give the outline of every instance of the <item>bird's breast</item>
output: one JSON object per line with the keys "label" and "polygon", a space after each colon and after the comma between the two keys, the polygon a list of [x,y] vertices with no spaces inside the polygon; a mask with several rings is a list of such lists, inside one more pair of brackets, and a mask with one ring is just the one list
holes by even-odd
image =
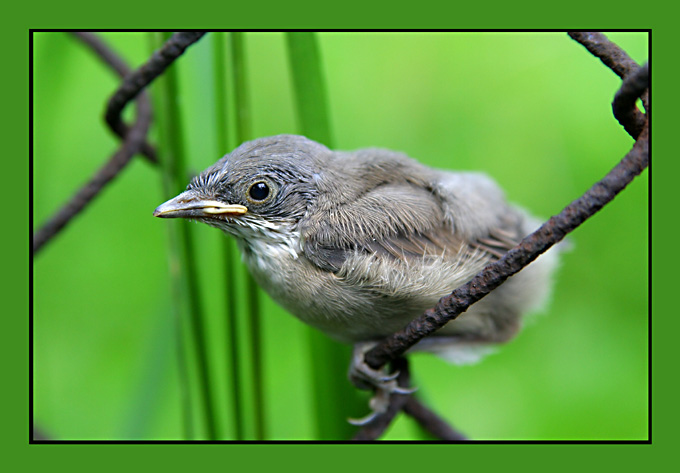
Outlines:
{"label": "bird's breast", "polygon": [[349,255],[340,271],[333,272],[322,269],[306,257],[297,240],[287,242],[257,241],[240,241],[244,260],[256,281],[275,301],[304,322],[317,328],[340,341],[351,342],[380,338],[401,328],[411,319],[433,305],[442,296],[471,276],[470,272],[476,265],[461,266],[458,261],[444,258],[422,258],[409,261],[395,261],[385,255],[358,253]]}

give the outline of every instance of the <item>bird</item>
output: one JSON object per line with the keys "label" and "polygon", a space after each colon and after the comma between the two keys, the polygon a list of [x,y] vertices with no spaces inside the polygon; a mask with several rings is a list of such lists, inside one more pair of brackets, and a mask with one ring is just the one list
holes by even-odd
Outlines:
{"label": "bird", "polygon": [[[192,179],[185,191],[157,207],[152,215],[162,218],[184,218],[204,223],[236,238],[243,260],[257,283],[281,306],[301,320],[337,340],[355,346],[348,374],[357,386],[374,388],[370,414],[354,423],[365,424],[387,409],[390,394],[412,392],[397,385],[396,376],[371,368],[363,362],[363,354],[383,338],[399,330],[508,251],[539,226],[539,221],[521,208],[508,202],[499,186],[484,173],[433,169],[399,152],[376,147],[338,152],[300,135],[278,135],[245,142]],[[525,315],[543,307],[552,287],[551,275],[558,263],[557,250],[549,250],[454,320],[416,344],[410,351],[429,351],[455,364],[473,363],[518,333]]]}

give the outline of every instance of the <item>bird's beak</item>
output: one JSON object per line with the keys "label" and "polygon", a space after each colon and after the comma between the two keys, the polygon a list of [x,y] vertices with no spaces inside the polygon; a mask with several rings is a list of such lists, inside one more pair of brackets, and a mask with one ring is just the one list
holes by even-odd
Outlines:
{"label": "bird's beak", "polygon": [[153,217],[168,218],[207,218],[219,216],[234,217],[243,215],[247,213],[248,209],[244,206],[236,204],[225,204],[221,202],[213,200],[206,200],[198,198],[192,191],[187,191],[164,203],[157,207],[153,213]]}

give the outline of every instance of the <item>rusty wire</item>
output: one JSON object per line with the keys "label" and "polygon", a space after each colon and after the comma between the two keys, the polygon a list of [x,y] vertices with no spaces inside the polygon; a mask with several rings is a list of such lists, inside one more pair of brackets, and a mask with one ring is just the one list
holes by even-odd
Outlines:
{"label": "rusty wire", "polygon": [[105,115],[106,121],[113,130],[121,130],[125,127],[121,117],[122,112],[126,105],[132,100],[150,83],[163,72],[191,45],[200,39],[206,32],[179,32],[172,35],[161,48],[153,53],[150,59],[132,74],[128,75],[110,99]]}
{"label": "rusty wire", "polygon": [[622,79],[638,68],[639,64],[635,61],[622,49],[616,44],[608,39],[604,34],[597,32],[585,32],[580,31],[576,32],[569,32],[568,35],[573,39],[581,44],[594,56],[598,58],[608,67]]}
{"label": "rusty wire", "polygon": [[473,304],[487,295],[511,276],[519,271],[593,215],[609,202],[648,166],[648,129],[646,125],[633,148],[602,180],[592,186],[584,195],[567,206],[560,214],[552,217],[536,231],[523,239],[519,245],[509,251],[499,260],[487,266],[470,281],[439,301],[435,308],[427,310],[424,314],[410,323],[402,330],[385,339],[375,347],[366,353],[365,360],[370,367],[378,369],[393,358],[401,355],[420,340],[456,318]]}
{"label": "rusty wire", "polygon": [[[640,113],[635,104],[637,100],[647,88],[650,82],[649,71],[649,64],[645,63],[643,66],[632,72],[625,78],[622,85],[616,94],[612,104],[613,114],[619,122],[630,135],[636,138],[641,134],[645,121],[641,124],[639,119]],[[649,105],[647,105],[647,110],[649,114]]]}
{"label": "rusty wire", "polygon": [[[604,34],[597,32],[568,32],[570,37],[584,46],[593,55],[598,58],[617,75],[623,79],[639,68],[639,64],[635,61],[622,49],[616,44],[609,40]],[[624,129],[636,140],[645,124],[645,115],[633,105],[631,108],[627,108],[626,112],[629,116],[627,124],[624,125]],[[648,92],[644,91],[642,94],[638,95],[642,101],[646,110],[649,111],[649,101]],[[615,117],[619,117],[615,111]]]}
{"label": "rusty wire", "polygon": [[[87,32],[73,32],[72,34],[80,40],[92,50],[103,62],[114,70],[120,77],[124,78],[133,72],[122,58],[104,43],[98,36],[93,33]],[[158,160],[155,148],[145,141],[139,151],[145,157],[153,164],[157,164]],[[129,129],[127,125],[121,122],[121,125],[117,128],[111,128],[121,139],[124,139]],[[146,95],[144,91],[141,94]]]}
{"label": "rusty wire", "polygon": [[[470,281],[439,301],[437,305],[410,323],[402,330],[385,339],[364,355],[366,363],[373,368],[378,369],[391,360],[401,355],[421,339],[431,334],[461,314],[473,304],[488,294],[512,275],[518,272],[559,241],[608,203],[648,166],[649,158],[649,137],[648,120],[643,128],[630,152],[601,180],[595,184],[582,196],[564,208],[560,214],[552,217],[536,231],[523,239],[520,244],[506,253],[501,259],[487,266]],[[638,68],[624,84],[618,93],[628,97],[624,99],[630,104],[630,94],[639,96],[649,85],[648,74]],[[610,67],[614,65],[620,70],[621,55],[617,55],[602,61]]]}
{"label": "rusty wire", "polygon": [[465,435],[451,427],[446,421],[425,405],[414,396],[412,395],[408,397],[403,409],[405,413],[416,420],[424,429],[437,439],[452,441],[464,441],[469,440]]}
{"label": "rusty wire", "polygon": [[[441,299],[437,305],[410,323],[402,330],[385,339],[365,355],[366,364],[376,369],[399,356],[424,337],[432,333],[460,315],[471,305],[485,296],[564,237],[608,203],[649,165],[649,69],[647,63],[641,68],[620,48],[600,33],[569,33],[570,37],[579,42],[624,80],[614,99],[613,108],[614,115],[624,128],[636,141],[630,152],[601,180],[595,184],[581,197],[573,202],[507,253],[502,259],[489,265],[468,283]],[[415,419],[434,436],[443,440],[459,441],[466,440],[465,436],[454,429],[445,421],[418,401],[414,395],[406,396],[406,402],[396,396],[392,396],[388,414],[398,407]],[[648,114],[641,113],[635,106],[635,101],[641,97]],[[376,431],[360,432],[364,436],[370,433],[381,435]],[[380,425],[383,432],[388,425]]]}
{"label": "rusty wire", "polygon": [[129,129],[121,146],[113,155],[105,165],[101,167],[89,181],[77,191],[75,195],[48,220],[40,229],[33,234],[32,245],[32,254],[34,258],[41,248],[57,234],[77,215],[85,208],[100,191],[120,173],[138,151],[145,140],[151,121],[151,113],[150,102],[146,96],[139,96],[137,103],[137,116],[134,125]]}
{"label": "rusty wire", "polygon": [[645,126],[633,149],[601,180],[595,184],[581,197],[570,204],[558,215],[553,217],[536,231],[523,239],[519,245],[509,251],[499,260],[489,265],[469,282],[441,299],[435,308],[427,310],[424,314],[410,323],[401,331],[394,334],[366,353],[366,363],[376,370],[395,357],[399,356],[425,336],[429,335],[460,315],[474,303],[484,297],[508,278],[536,259],[539,255],[561,240],[610,201],[647,167],[649,158],[648,128]]}
{"label": "rusty wire", "polygon": [[[202,37],[205,32],[180,32],[173,35],[147,62],[134,72],[127,75],[123,82],[108,102],[106,113],[106,121],[117,134],[125,137],[124,142],[103,167],[99,169],[91,179],[77,191],[75,195],[61,208],[32,236],[32,257],[36,255],[42,247],[56,235],[98,195],[104,187],[120,173],[144,144],[151,120],[151,106],[148,97],[141,91],[159,75],[192,44]],[[122,120],[121,114],[126,105],[137,98],[137,109],[136,120],[133,126],[128,128]],[[118,72],[126,72],[127,68],[120,59],[112,59],[112,55],[106,55],[103,59]],[[100,43],[93,48],[100,56],[103,50]],[[93,39],[81,35],[80,39]]]}

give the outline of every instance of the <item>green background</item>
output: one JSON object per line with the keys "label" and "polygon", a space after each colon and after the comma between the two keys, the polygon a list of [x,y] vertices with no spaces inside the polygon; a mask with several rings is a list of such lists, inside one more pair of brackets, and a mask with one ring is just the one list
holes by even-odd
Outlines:
{"label": "green background", "polygon": [[[560,33],[320,33],[319,40],[325,70],[334,139],[339,149],[379,146],[403,151],[424,163],[441,168],[485,171],[499,182],[511,200],[544,218],[557,213],[607,172],[631,147],[632,141],[611,116],[610,104],[620,80],[581,46]],[[570,236],[572,250],[564,255],[550,305],[532,321],[517,339],[476,366],[454,367],[430,355],[414,355],[412,366],[419,393],[434,409],[475,440],[645,440],[648,432],[648,171],[613,202]],[[74,222],[36,257],[34,264],[34,412],[37,423],[56,439],[182,439],[167,253],[166,222],[151,218],[151,211],[169,196],[162,193],[159,172],[137,158]],[[72,37],[62,33],[37,33],[34,38],[33,225],[39,226],[110,156],[117,144],[100,119],[106,101],[118,80]],[[309,414],[310,392],[309,353],[302,325],[264,296],[265,381],[268,439],[313,439]],[[254,136],[298,132],[283,33],[253,33],[245,35]],[[179,60],[181,116],[190,167],[198,173],[229,150],[215,150],[210,42],[206,36]],[[191,225],[200,247],[199,279],[210,320],[212,376],[226,387],[223,352],[220,287],[217,262],[222,234],[206,226]],[[108,33],[101,35],[136,68],[149,56],[145,34]],[[639,63],[648,58],[646,33],[608,34]],[[405,440],[415,435],[411,422],[400,418],[384,438]]]}

